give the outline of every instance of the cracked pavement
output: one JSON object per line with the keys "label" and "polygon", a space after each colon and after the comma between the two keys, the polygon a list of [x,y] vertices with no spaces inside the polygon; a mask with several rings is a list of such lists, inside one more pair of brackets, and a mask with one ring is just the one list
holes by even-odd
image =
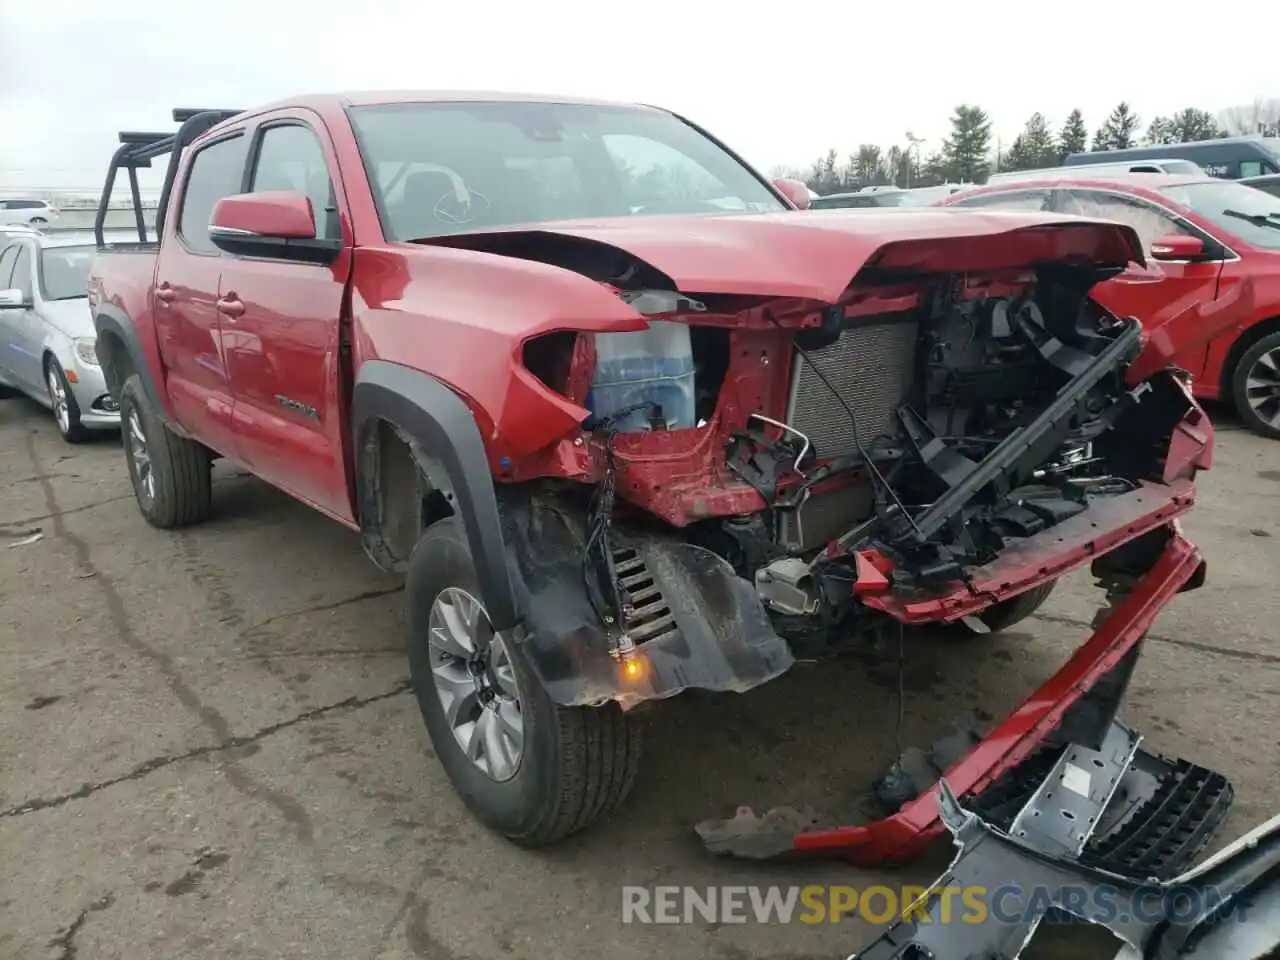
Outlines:
{"label": "cracked pavement", "polygon": [[[853,658],[795,672],[746,696],[684,696],[648,713],[649,751],[636,793],[615,818],[549,852],[519,851],[471,821],[439,770],[406,687],[399,586],[367,562],[354,535],[255,480],[218,467],[215,519],[177,534],[149,529],[134,508],[117,439],[111,436],[77,448],[61,443],[47,414],[27,401],[0,401],[0,868],[0,960],[193,957],[481,960],[546,957],[693,960],[797,960],[846,956],[872,933],[862,922],[815,926],[623,926],[621,884],[921,884],[937,874],[948,852],[894,871],[857,870],[835,864],[761,866],[709,859],[696,847],[691,824],[745,803],[759,810],[784,802],[857,817],[869,781],[893,756],[893,667]],[[1209,558],[1209,583],[1161,614],[1123,714],[1160,750],[1214,766],[1233,778],[1239,795],[1224,840],[1272,815],[1280,761],[1280,651],[1272,640],[1280,613],[1272,574],[1280,555],[1280,448],[1227,426],[1188,527]],[[925,743],[975,707],[999,715],[1060,664],[1084,635],[1098,597],[1086,577],[1075,576],[1025,628],[975,646],[932,636],[914,637],[907,664],[906,743]],[[1032,946],[1033,957],[1079,956],[1090,931],[1050,930]]]}

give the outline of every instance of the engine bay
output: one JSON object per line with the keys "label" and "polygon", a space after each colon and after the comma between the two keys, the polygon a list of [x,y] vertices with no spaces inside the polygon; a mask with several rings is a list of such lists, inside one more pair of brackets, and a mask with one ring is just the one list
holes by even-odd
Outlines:
{"label": "engine bay", "polygon": [[[845,302],[806,316],[773,303],[746,303],[627,285],[628,273],[603,279],[656,327],[688,328],[663,337],[667,354],[650,363],[644,346],[600,353],[627,360],[609,368],[633,380],[603,408],[595,364],[599,333],[562,340],[558,375],[543,356],[529,368],[592,411],[577,449],[579,478],[595,484],[585,521],[584,582],[601,620],[625,634],[635,608],[618,573],[619,532],[657,526],[725,560],[756,592],[783,635],[848,625],[868,612],[852,590],[870,558],[892,592],[916,596],[955,588],[1010,548],[1089,511],[1095,503],[1171,478],[1166,461],[1178,424],[1195,406],[1174,373],[1162,373],[1131,389],[1123,374],[1142,348],[1140,322],[1111,315],[1087,296],[1101,271],[1057,265],[999,275],[860,276]],[[686,408],[683,427],[672,428],[662,402],[668,396]]]}

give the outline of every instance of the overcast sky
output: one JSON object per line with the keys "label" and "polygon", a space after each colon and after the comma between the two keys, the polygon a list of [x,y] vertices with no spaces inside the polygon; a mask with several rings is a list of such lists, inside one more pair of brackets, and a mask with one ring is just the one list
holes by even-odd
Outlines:
{"label": "overcast sky", "polygon": [[954,104],[970,101],[987,109],[1006,144],[1034,110],[1045,112],[1055,126],[1078,105],[1092,131],[1116,102],[1127,98],[1144,120],[1189,105],[1216,110],[1280,95],[1273,59],[1244,36],[1249,21],[1202,6],[1087,0],[1041,5],[995,0],[956,4],[928,0],[869,8],[847,0],[753,6],[716,0],[648,0],[620,5],[588,0],[227,0],[188,3],[156,0],[0,0],[0,188],[98,188],[119,129],[167,129],[172,106],[245,107],[302,92],[392,88],[515,90],[642,101],[672,108],[711,130],[767,172],[779,164],[804,165],[831,146],[847,153],[862,142],[905,144],[908,129],[937,147]]}

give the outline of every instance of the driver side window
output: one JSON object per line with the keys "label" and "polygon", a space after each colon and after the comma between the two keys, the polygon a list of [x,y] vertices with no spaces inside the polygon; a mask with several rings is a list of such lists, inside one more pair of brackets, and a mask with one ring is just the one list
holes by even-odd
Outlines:
{"label": "driver side window", "polygon": [[287,123],[268,127],[263,130],[250,189],[254,192],[282,191],[305,194],[311,202],[316,223],[317,237],[323,239],[340,239],[342,234],[335,194],[322,145],[314,132],[300,123]]}

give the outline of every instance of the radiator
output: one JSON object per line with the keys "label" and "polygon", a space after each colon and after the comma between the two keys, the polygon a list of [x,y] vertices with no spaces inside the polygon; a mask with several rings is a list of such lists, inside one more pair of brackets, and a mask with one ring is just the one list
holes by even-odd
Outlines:
{"label": "radiator", "polygon": [[[816,366],[854,412],[859,437],[864,444],[894,427],[894,409],[903,401],[914,372],[915,343],[919,327],[917,319],[886,323],[862,324],[847,329],[835,343],[819,350],[806,351]],[[787,409],[787,423],[809,437],[819,458],[839,457],[854,451],[854,430],[847,411],[806,360],[796,352]]]}
{"label": "radiator", "polygon": [[[894,409],[903,401],[913,376],[919,321],[909,320],[886,323],[864,324],[846,330],[835,343],[823,349],[806,351],[816,366],[855,413],[859,438],[865,443],[895,427]],[[819,458],[839,457],[854,451],[854,430],[847,411],[806,360],[797,353],[793,367],[786,422],[809,437]],[[871,490],[863,485],[813,495],[798,511],[780,514],[779,537],[789,548],[802,551],[821,547],[871,512]]]}

